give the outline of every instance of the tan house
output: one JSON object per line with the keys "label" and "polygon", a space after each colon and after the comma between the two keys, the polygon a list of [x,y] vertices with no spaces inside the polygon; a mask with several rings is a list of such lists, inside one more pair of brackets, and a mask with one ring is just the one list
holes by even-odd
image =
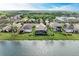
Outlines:
{"label": "tan house", "polygon": [[47,28],[43,23],[39,23],[41,24],[36,25],[35,31],[35,35],[47,35]]}

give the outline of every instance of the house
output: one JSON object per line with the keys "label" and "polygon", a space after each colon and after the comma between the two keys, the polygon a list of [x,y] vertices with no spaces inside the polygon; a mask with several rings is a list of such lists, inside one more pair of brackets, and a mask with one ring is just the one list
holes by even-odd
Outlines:
{"label": "house", "polygon": [[70,17],[66,16],[62,16],[60,17],[56,17],[56,20],[54,21],[59,22],[70,23],[74,23],[79,22],[79,18],[77,17]]}
{"label": "house", "polygon": [[20,30],[20,32],[26,33],[26,32],[30,33],[28,32],[32,32],[32,25],[30,24],[24,24]]}
{"label": "house", "polygon": [[19,15],[14,15],[16,16],[12,16],[9,18],[15,21],[22,19],[21,18],[21,16]]}
{"label": "house", "polygon": [[43,19],[39,19],[41,24],[42,22],[43,24]]}
{"label": "house", "polygon": [[54,23],[52,22],[50,22],[49,25],[50,28],[53,28]]}
{"label": "house", "polygon": [[49,25],[49,21],[47,19],[45,22],[48,27]]}
{"label": "house", "polygon": [[53,26],[54,31],[58,32],[62,32],[62,24],[57,22],[55,22],[54,21]]}
{"label": "house", "polygon": [[8,26],[3,27],[2,30],[4,32],[11,32],[12,28],[11,25],[6,25]]}
{"label": "house", "polygon": [[67,19],[67,17],[56,17],[55,20],[55,22],[65,22],[63,21]]}
{"label": "house", "polygon": [[68,33],[73,33],[74,31],[74,25],[69,23],[65,23],[63,27],[64,31]]}
{"label": "house", "polygon": [[12,27],[13,32],[17,32],[18,31],[19,33],[21,26],[22,28],[22,24],[18,22],[13,22]]}
{"label": "house", "polygon": [[74,24],[74,33],[79,33],[79,24]]}
{"label": "house", "polygon": [[71,23],[75,23],[79,21],[76,17],[68,17],[68,22]]}
{"label": "house", "polygon": [[39,23],[41,24],[36,25],[35,31],[35,35],[47,35],[47,28],[43,23]]}

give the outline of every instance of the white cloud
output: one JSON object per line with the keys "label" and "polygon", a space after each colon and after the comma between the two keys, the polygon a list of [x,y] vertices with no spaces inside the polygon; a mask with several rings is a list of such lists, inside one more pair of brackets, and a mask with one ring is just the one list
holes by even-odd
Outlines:
{"label": "white cloud", "polygon": [[[52,6],[52,8],[47,7],[42,5],[39,5],[36,7],[37,4],[33,5],[32,3],[0,3],[0,10],[61,10],[59,11],[64,10],[71,10],[69,11],[74,10],[74,7],[70,5],[66,5],[56,6]],[[45,7],[47,8],[44,8]]]}
{"label": "white cloud", "polygon": [[41,5],[37,7],[34,7],[36,6],[31,3],[1,3],[0,6],[0,10],[47,10],[43,8],[45,7],[43,6],[41,6]]}
{"label": "white cloud", "polygon": [[73,7],[69,5],[65,5],[63,6],[54,6],[54,7],[47,10],[54,10],[63,11],[61,10],[66,11],[72,11],[73,9]]}
{"label": "white cloud", "polygon": [[48,2],[53,3],[51,2],[56,3],[78,3],[79,1],[79,0],[0,0],[0,3],[50,3]]}
{"label": "white cloud", "polygon": [[37,9],[33,6],[31,5],[33,4],[27,3],[28,4],[22,3],[2,3],[4,4],[0,4],[0,10],[33,10]]}

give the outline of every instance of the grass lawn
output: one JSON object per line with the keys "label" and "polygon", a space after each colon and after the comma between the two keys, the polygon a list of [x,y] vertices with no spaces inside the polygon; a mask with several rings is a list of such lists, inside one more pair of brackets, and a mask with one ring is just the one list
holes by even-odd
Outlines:
{"label": "grass lawn", "polygon": [[[53,32],[52,30],[48,30],[47,34],[48,32],[48,35],[44,36],[40,36],[34,35],[34,31],[31,32],[33,33],[26,33],[22,34],[10,33],[5,33],[1,32],[0,35],[0,40],[79,40],[79,34],[74,34],[74,33],[71,35],[63,35],[62,32]],[[67,32],[66,34],[68,34]]]}
{"label": "grass lawn", "polygon": [[0,40],[7,40],[11,39],[12,35],[11,37],[11,33],[0,33]]}

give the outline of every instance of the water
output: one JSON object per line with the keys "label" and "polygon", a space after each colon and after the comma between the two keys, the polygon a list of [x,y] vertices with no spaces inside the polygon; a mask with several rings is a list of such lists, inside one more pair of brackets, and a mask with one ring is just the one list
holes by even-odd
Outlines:
{"label": "water", "polygon": [[30,40],[27,40],[23,41],[0,41],[0,56],[79,56],[79,41],[67,40],[57,40],[59,41],[55,40],[44,40],[40,41],[36,40],[28,41]]}

